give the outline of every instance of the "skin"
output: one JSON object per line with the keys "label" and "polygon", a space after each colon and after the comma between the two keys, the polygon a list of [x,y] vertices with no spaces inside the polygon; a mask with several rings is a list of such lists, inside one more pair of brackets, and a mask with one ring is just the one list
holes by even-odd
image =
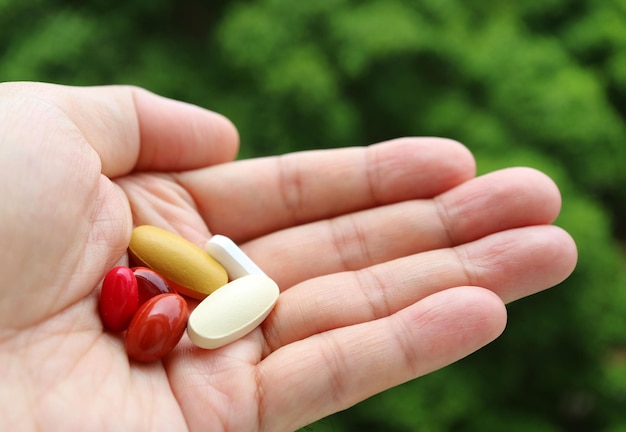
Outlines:
{"label": "skin", "polygon": [[[498,338],[506,324],[505,304],[564,281],[576,264],[576,248],[569,234],[551,224],[560,211],[560,195],[554,183],[542,173],[526,168],[507,169],[476,178],[473,156],[460,143],[436,138],[406,138],[366,147],[307,152],[235,162],[239,136],[231,123],[220,115],[130,87],[75,88],[33,83],[0,83],[0,345],[3,376],[0,391],[0,421],[3,430],[162,430],[287,431],[296,429],[389,388],[446,366]],[[239,341],[215,351],[197,349],[185,338],[161,363],[141,364],[128,360],[121,335],[104,332],[97,313],[98,286],[108,269],[125,261],[131,228],[146,223],[173,231],[201,246],[214,232],[231,237],[282,287],[277,307],[261,327]]]}

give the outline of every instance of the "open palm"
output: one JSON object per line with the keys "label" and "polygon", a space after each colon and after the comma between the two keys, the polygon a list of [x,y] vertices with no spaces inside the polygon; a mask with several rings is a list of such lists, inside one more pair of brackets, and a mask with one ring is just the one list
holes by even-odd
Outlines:
{"label": "open palm", "polygon": [[[498,337],[506,323],[505,303],[555,285],[569,275],[576,262],[576,249],[569,235],[550,224],[560,211],[559,191],[546,176],[530,169],[510,169],[475,178],[472,155],[458,143],[439,139],[401,139],[368,147],[298,153],[277,157],[231,162],[237,151],[238,137],[230,122],[216,114],[130,87],[76,88],[38,84],[1,84],[0,91],[0,362],[3,372],[0,401],[2,430],[149,430],[274,431],[293,430],[386,389],[452,363]],[[231,237],[279,284],[282,292],[276,307],[263,325],[241,340],[213,352],[196,348],[185,338],[163,362],[141,364],[127,360],[122,335],[104,332],[97,313],[98,283],[113,265],[124,262],[131,228],[142,223],[164,227],[201,246],[215,232]]]}

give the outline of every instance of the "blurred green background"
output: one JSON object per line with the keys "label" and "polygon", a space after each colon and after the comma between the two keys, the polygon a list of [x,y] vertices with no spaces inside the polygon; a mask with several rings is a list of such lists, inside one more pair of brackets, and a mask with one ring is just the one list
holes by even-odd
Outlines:
{"label": "blurred green background", "polygon": [[515,165],[533,166],[547,172],[560,186],[564,199],[562,215],[557,222],[575,236],[581,261],[572,277],[555,289],[509,305],[510,320],[504,336],[483,350],[443,370],[382,393],[354,407],[308,426],[309,431],[611,431],[626,431],[626,159],[626,3],[622,0],[531,0],[520,2],[461,0],[302,0],[198,1],[129,0],[125,2],[52,0],[0,0],[0,81],[33,80],[79,85],[123,83],[142,86],[160,94],[200,105],[230,117],[241,132],[243,158],[305,149],[363,145],[400,136],[437,135],[461,140],[475,153],[480,173]]}

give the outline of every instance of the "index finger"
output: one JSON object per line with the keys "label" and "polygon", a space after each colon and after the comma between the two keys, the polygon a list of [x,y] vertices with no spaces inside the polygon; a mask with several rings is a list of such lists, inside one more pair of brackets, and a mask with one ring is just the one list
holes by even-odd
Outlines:
{"label": "index finger", "polygon": [[193,196],[200,212],[211,232],[223,234],[241,242],[281,229],[364,209],[406,200],[433,197],[475,176],[475,164],[471,153],[462,145],[454,141],[436,138],[404,138],[366,147],[361,147],[301,152],[281,156],[239,161],[233,164],[216,166],[201,170],[182,173],[176,178]]}

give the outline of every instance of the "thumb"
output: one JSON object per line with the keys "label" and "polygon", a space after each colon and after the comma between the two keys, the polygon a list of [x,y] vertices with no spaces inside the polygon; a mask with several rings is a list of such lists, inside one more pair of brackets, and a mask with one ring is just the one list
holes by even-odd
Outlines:
{"label": "thumb", "polygon": [[88,295],[109,268],[122,256],[128,243],[133,222],[125,194],[108,179],[131,172],[137,168],[151,170],[182,170],[230,160],[237,151],[237,135],[231,124],[221,116],[189,105],[161,98],[146,91],[129,87],[77,88],[31,83],[0,83],[0,195],[4,204],[0,210],[0,297],[0,326],[17,328],[34,324],[55,314]]}

